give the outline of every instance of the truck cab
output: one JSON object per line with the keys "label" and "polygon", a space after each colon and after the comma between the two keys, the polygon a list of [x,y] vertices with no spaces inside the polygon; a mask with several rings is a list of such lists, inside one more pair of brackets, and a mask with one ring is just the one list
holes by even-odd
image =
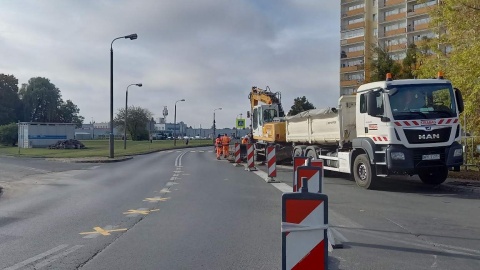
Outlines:
{"label": "truck cab", "polygon": [[387,75],[387,81],[370,83],[360,86],[357,91],[356,104],[356,125],[357,137],[352,142],[353,154],[352,158],[353,164],[352,168],[357,184],[368,188],[375,176],[385,176],[395,174],[418,174],[423,183],[432,184],[441,184],[447,179],[449,169],[458,170],[463,163],[463,156],[462,147],[459,143],[460,137],[459,115],[463,110],[463,101],[460,91],[452,86],[451,82],[444,79],[441,73],[437,79],[418,79],[392,80],[391,75]]}

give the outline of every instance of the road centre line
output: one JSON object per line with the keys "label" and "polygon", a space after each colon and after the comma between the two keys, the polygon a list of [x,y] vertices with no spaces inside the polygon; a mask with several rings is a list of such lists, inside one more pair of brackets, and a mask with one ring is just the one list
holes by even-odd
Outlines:
{"label": "road centre line", "polygon": [[44,258],[56,252],[66,248],[69,245],[63,244],[49,250],[43,253],[37,255],[26,260],[9,267],[4,269],[5,270],[15,270],[27,265],[31,263]]}
{"label": "road centre line", "polygon": [[68,255],[69,254],[83,247],[83,245],[76,245],[56,255],[46,259],[36,264],[35,263],[34,269],[39,269],[44,267],[54,262],[58,259]]}

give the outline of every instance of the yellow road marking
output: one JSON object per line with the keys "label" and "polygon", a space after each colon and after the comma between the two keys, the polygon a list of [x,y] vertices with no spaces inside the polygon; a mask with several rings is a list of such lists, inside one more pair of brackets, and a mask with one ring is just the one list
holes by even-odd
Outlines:
{"label": "yellow road marking", "polygon": [[129,211],[122,213],[125,214],[140,214],[147,215],[151,212],[148,210],[127,210]]}
{"label": "yellow road marking", "polygon": [[116,229],[106,230],[100,227],[93,227],[94,231],[92,232],[86,232],[78,233],[82,235],[96,234],[100,234],[106,236],[111,235],[110,232],[116,232],[123,231],[127,231],[127,229],[126,228],[122,229]]}
{"label": "yellow road marking", "polygon": [[165,201],[169,199],[170,198],[162,198],[157,197],[153,198],[147,198],[144,200],[143,201],[155,202],[158,201]]}

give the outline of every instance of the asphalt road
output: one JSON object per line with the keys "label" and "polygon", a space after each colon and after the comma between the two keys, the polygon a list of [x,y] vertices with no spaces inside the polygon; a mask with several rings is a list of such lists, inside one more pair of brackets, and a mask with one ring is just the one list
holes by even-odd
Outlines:
{"label": "asphalt road", "polygon": [[[5,192],[0,198],[0,269],[281,269],[281,189],[289,190],[293,173],[288,169],[280,169],[278,178],[285,184],[266,184],[263,172],[248,172],[225,161],[217,161],[209,148],[204,148],[162,152],[138,157],[126,162],[107,164],[68,164],[26,159],[0,158],[0,186],[5,186]],[[434,189],[425,187],[417,181],[401,180],[386,180],[380,190],[370,191],[356,187],[352,181],[338,177],[325,179],[325,189],[329,199],[329,220],[335,239],[344,241],[344,249],[334,249],[329,255],[329,269],[480,269],[480,193],[451,188],[447,186]]]}

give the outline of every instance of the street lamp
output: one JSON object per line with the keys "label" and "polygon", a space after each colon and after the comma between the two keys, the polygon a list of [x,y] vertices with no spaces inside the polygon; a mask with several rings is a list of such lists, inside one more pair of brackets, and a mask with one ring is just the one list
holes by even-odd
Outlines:
{"label": "street lamp", "polygon": [[130,35],[124,36],[113,39],[111,43],[110,58],[110,125],[109,146],[109,156],[110,158],[114,158],[114,144],[113,123],[113,43],[115,40],[123,38],[133,40],[137,39],[137,34],[132,34]]}
{"label": "street lamp", "polygon": [[215,132],[216,130],[215,114],[215,111],[218,110],[222,110],[222,108],[216,108],[218,109],[214,109],[213,114],[213,142],[215,142],[216,136]]}
{"label": "street lamp", "polygon": [[139,83],[135,84],[131,84],[127,86],[126,93],[125,110],[124,127],[124,150],[126,149],[126,145],[127,131],[127,125],[128,107],[128,88],[133,85],[135,85],[139,87],[142,87],[142,83]]}
{"label": "street lamp", "polygon": [[180,99],[182,100],[178,100],[175,102],[174,117],[174,146],[176,146],[176,140],[177,136],[176,131],[176,106],[177,102],[183,101],[182,102],[186,100],[184,99]]}

